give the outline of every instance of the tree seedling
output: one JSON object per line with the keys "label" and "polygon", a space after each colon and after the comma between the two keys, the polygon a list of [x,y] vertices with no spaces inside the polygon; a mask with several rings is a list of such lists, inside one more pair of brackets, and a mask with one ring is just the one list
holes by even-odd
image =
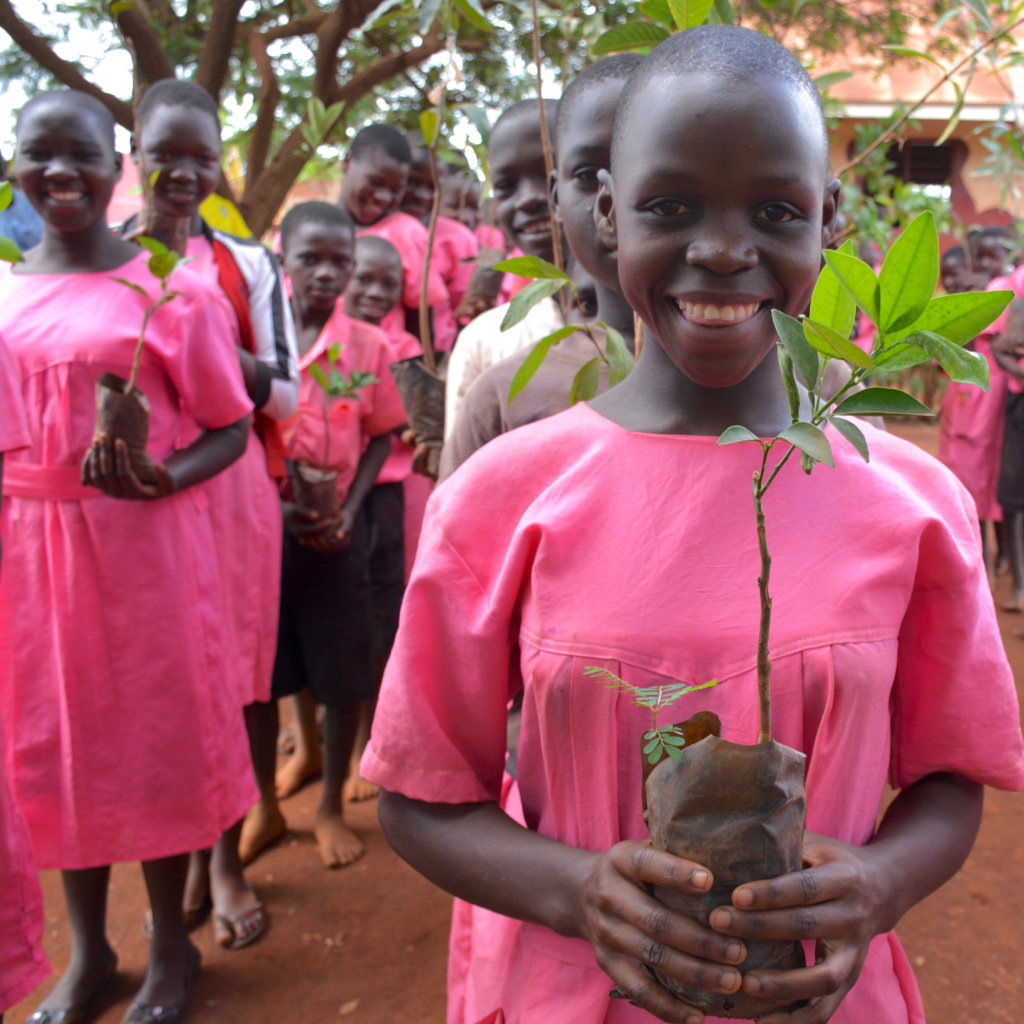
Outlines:
{"label": "tree seedling", "polygon": [[309,367],[310,374],[320,387],[323,393],[322,411],[324,431],[324,451],[321,471],[325,474],[329,473],[330,445],[329,414],[331,405],[336,399],[347,398],[361,400],[359,392],[365,388],[378,383],[378,380],[372,372],[356,371],[347,377],[337,366],[341,351],[341,343],[335,342],[327,349],[328,363],[327,371],[317,363],[312,363]]}
{"label": "tree seedling", "polygon": [[[23,262],[23,256],[17,244],[10,238],[0,235],[0,260],[12,263]],[[6,209],[11,203],[13,199],[13,191],[9,181],[0,182],[0,211]]]}

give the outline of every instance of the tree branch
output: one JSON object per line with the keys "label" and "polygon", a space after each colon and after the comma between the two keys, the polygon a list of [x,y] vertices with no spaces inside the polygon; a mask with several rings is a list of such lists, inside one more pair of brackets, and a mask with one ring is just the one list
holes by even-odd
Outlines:
{"label": "tree branch", "polygon": [[126,40],[131,44],[135,56],[137,80],[147,87],[154,82],[162,79],[175,77],[175,70],[166,56],[159,38],[152,25],[150,12],[144,0],[134,0],[132,6],[119,11],[115,16],[119,29]]}
{"label": "tree branch", "polygon": [[65,86],[87,93],[103,103],[118,123],[130,129],[132,123],[131,104],[108,94],[86,79],[77,67],[59,57],[53,50],[50,43],[19,18],[8,0],[0,0],[0,26],[10,37],[12,42],[22,50],[33,60]]}
{"label": "tree branch", "polygon": [[215,99],[219,99],[228,70],[229,62],[236,35],[239,13],[245,0],[212,0],[210,20],[205,27],[205,37],[195,77],[196,83],[207,89]]}
{"label": "tree branch", "polygon": [[265,167],[275,122],[275,115],[280,96],[278,79],[268,53],[266,36],[262,33],[254,31],[249,34],[250,52],[261,80],[255,123],[251,134],[246,169],[245,191],[248,195],[253,184],[262,173]]}

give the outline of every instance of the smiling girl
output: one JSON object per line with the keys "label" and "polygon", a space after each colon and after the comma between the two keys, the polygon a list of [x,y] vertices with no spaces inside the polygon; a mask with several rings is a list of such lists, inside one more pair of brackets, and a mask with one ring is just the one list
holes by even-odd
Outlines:
{"label": "smiling girl", "polygon": [[[792,421],[776,362],[773,308],[797,317],[807,306],[836,213],[838,185],[828,172],[825,124],[817,89],[797,60],[766,36],[720,25],[678,33],[653,51],[628,82],[616,115],[610,173],[601,171],[596,215],[604,243],[617,249],[622,292],[652,333],[631,376],[590,403],[497,438],[475,454],[434,494],[362,773],[381,785],[381,825],[398,852],[437,884],[488,911],[468,915],[456,904],[451,945],[449,1023],[470,1024],[500,1009],[508,1023],[645,1024],[655,1019],[699,1024],[705,1017],[656,983],[648,966],[705,991],[808,1001],[800,1010],[764,1016],[763,1024],[920,1024],[924,1017],[911,970],[892,929],[904,911],[949,879],[967,856],[980,818],[983,783],[1012,789],[1024,785],[1024,756],[1013,679],[1002,650],[968,496],[934,459],[870,426],[871,465],[836,439],[836,469],[780,473],[767,500],[774,583],[772,688],[775,738],[807,754],[808,809],[803,871],[739,886],[706,928],[656,902],[647,885],[704,894],[714,882],[707,867],[651,848],[642,816],[640,740],[650,713],[584,674],[597,665],[638,686],[720,681],[678,719],[706,706],[720,716],[728,740],[756,743],[757,542],[749,488],[761,451],[754,446],[717,447],[716,438],[733,423],[772,437]],[[748,937],[809,940],[810,965],[789,972],[739,971]],[[506,814],[502,791],[507,703],[522,689],[523,707],[517,764],[520,817]],[[875,827],[887,778],[900,792]],[[614,982],[629,998],[609,999]]]}

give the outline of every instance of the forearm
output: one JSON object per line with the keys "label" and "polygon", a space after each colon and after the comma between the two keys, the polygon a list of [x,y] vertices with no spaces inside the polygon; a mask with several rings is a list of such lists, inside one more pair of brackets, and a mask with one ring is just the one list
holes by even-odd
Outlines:
{"label": "forearm", "polygon": [[172,455],[165,461],[164,466],[173,492],[177,492],[212,477],[226,468],[243,454],[247,445],[249,427],[248,416],[227,427],[205,431],[188,447]]}
{"label": "forearm", "polygon": [[961,776],[948,773],[937,773],[928,776],[901,792],[889,807],[875,836],[865,849],[875,867],[887,881],[888,898],[883,903],[885,916],[880,930],[890,930],[909,909],[940,887],[960,869],[970,852],[977,834],[983,809],[984,787]]}
{"label": "forearm", "polygon": [[361,458],[342,507],[354,515],[361,506],[367,495],[372,488],[389,453],[391,444],[391,433],[372,438]]}
{"label": "forearm", "polygon": [[431,881],[454,896],[512,918],[538,923],[564,935],[579,936],[581,917],[575,894],[591,869],[596,854],[559,843],[519,826],[495,804],[429,804],[382,790],[378,812],[384,834],[398,854]]}

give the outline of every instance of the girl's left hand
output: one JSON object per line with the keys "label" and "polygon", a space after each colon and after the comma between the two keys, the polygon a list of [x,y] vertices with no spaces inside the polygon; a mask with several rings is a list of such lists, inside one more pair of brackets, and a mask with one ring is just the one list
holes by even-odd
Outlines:
{"label": "girl's left hand", "polygon": [[145,482],[137,475],[131,464],[127,446],[123,440],[118,439],[113,441],[106,435],[101,435],[93,441],[83,460],[81,472],[81,483],[95,487],[111,497],[132,500],[153,500],[172,493],[173,486],[166,468],[163,463],[151,461],[153,481]]}
{"label": "girl's left hand", "polygon": [[755,970],[745,974],[743,988],[747,993],[776,999],[781,1003],[809,999],[808,1006],[789,1013],[773,1013],[760,1018],[759,1024],[823,1024],[830,1019],[860,975],[872,938],[892,927],[888,919],[885,886],[873,867],[869,850],[827,837],[806,833],[804,845],[805,870],[741,886],[733,891],[733,906],[715,908],[709,920],[714,930],[739,938],[817,941],[815,965],[790,971]]}

